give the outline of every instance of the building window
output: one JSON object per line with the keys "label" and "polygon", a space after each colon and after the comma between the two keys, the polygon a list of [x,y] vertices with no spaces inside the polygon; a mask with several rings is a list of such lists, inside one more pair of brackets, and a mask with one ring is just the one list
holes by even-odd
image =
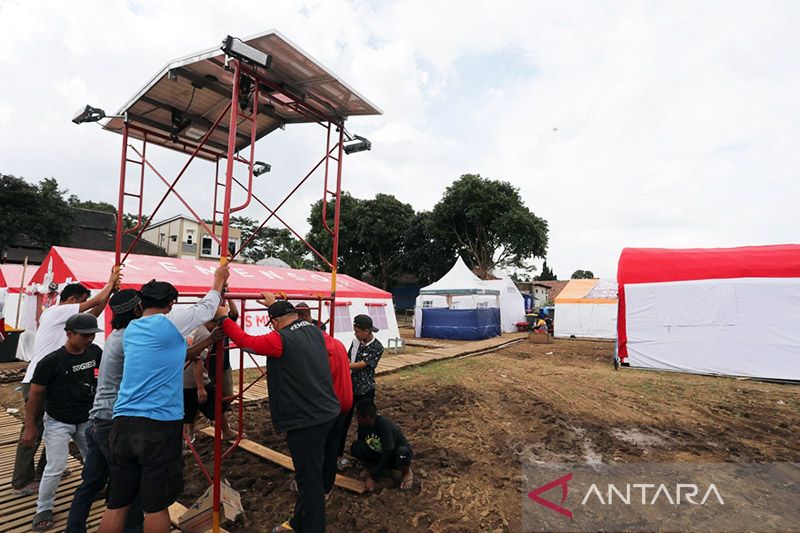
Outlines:
{"label": "building window", "polygon": [[352,330],[352,326],[350,314],[349,305],[336,305],[334,308],[334,320],[335,332],[344,332]]}
{"label": "building window", "polygon": [[477,302],[476,308],[479,309],[487,309],[488,307],[488,302]]}
{"label": "building window", "polygon": [[201,255],[208,255],[208,256],[212,255],[212,247],[213,239],[209,236],[203,236],[201,243]]}
{"label": "building window", "polygon": [[422,304],[422,308],[432,308],[433,306],[433,301],[431,300],[423,300]]}
{"label": "building window", "polygon": [[236,253],[237,242],[234,240],[229,239],[228,244],[228,251],[231,255],[235,255]]}
{"label": "building window", "polygon": [[369,315],[373,321],[373,325],[380,330],[384,330],[388,329],[385,307],[384,305],[367,305],[367,310]]}
{"label": "building window", "polygon": [[189,245],[193,244],[193,230],[187,230],[186,237],[186,244],[190,244]]}

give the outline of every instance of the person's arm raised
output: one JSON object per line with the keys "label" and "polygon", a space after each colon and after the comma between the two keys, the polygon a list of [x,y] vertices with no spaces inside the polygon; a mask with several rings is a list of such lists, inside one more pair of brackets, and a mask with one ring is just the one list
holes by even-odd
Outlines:
{"label": "person's arm raised", "polygon": [[100,315],[105,307],[113,291],[117,289],[121,279],[121,274],[119,266],[114,266],[107,284],[93,297],[84,302],[79,304],[79,312],[87,312],[96,316]]}

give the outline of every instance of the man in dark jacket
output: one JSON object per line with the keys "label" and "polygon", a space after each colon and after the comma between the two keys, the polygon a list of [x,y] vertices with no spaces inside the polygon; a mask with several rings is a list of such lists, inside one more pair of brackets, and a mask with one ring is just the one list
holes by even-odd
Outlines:
{"label": "man in dark jacket", "polygon": [[319,328],[300,318],[290,302],[276,301],[272,293],[265,293],[261,302],[269,307],[269,315],[275,331],[259,336],[248,335],[233,321],[224,316],[222,323],[223,331],[239,347],[267,357],[267,374],[270,410],[274,427],[277,432],[285,432],[296,475],[298,495],[293,518],[273,528],[273,533],[292,531],[320,533],[325,531],[325,510],[323,468],[326,442],[340,412],[340,405],[334,391],[325,340]]}

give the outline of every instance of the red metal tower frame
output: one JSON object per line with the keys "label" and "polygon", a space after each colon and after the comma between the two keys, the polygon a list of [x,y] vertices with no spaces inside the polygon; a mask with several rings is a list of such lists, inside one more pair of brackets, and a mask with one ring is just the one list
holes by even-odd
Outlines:
{"label": "red metal tower frame", "polygon": [[[171,182],[163,176],[147,158],[148,140],[170,140],[170,135],[136,124],[136,118],[125,118],[122,133],[115,253],[115,264],[120,268],[171,193],[180,201],[197,221],[220,246],[221,265],[231,261],[253,238],[248,239],[233,253],[227,253],[231,215],[246,208],[253,200],[269,213],[258,228],[262,228],[274,217],[307,246],[309,250],[332,271],[330,294],[292,295],[291,299],[317,300],[321,314],[322,302],[330,302],[330,329],[335,332],[336,267],[338,258],[340,207],[343,153],[345,138],[344,119],[331,112],[333,108],[297,95],[236,58],[228,58],[228,66],[234,73],[230,99],[204,136],[196,143],[184,165]],[[272,209],[253,192],[253,170],[255,162],[256,123],[259,97],[262,86],[269,91],[271,104],[283,106],[322,126],[326,131],[325,154],[284,198]],[[220,486],[222,477],[222,461],[239,445],[242,435],[244,392],[267,374],[256,362],[261,375],[248,385],[244,384],[244,371],[239,372],[239,390],[233,397],[222,397],[222,387],[216,387],[215,407],[214,462],[213,471],[210,475],[190,442],[191,449],[206,478],[213,487],[213,531],[219,531]],[[322,224],[332,240],[332,252],[329,258],[310,244],[277,213],[310,176],[323,167]],[[175,189],[188,168],[198,155],[215,162],[213,214],[211,228]],[[146,220],[143,216],[145,169],[152,171],[168,188]],[[238,401],[238,427],[236,440],[223,452],[222,431],[222,401]],[[219,164],[221,157],[215,151],[206,149],[206,143],[213,132],[218,129],[226,114],[229,113],[228,139],[223,180],[219,179]],[[133,227],[125,229],[122,218],[127,198],[137,199],[137,220]],[[248,122],[249,148],[247,158],[237,154],[236,139],[242,137],[241,126]],[[246,306],[246,301],[261,298],[259,294],[231,293],[222,297],[242,300],[241,318],[243,322],[246,312],[255,310]],[[127,171],[129,165],[139,165],[138,186],[133,191],[129,190]],[[246,192],[246,199],[241,205],[231,205],[234,183]],[[247,166],[247,179],[245,183],[233,176],[236,162]],[[223,357],[217,357],[214,372],[216,383],[223,383]],[[245,100],[240,94],[240,83],[246,78],[253,89]],[[141,150],[129,143],[131,131],[141,134]],[[334,199],[333,228],[328,222],[328,201]],[[133,242],[123,250],[123,235],[134,235]],[[217,346],[217,354],[224,353],[221,340]],[[221,237],[217,237],[215,229],[219,219]],[[244,361],[244,352],[240,349],[240,370]],[[202,296],[198,294],[184,294],[181,296]],[[335,180],[331,175],[335,164]],[[129,150],[137,157],[132,159]]]}

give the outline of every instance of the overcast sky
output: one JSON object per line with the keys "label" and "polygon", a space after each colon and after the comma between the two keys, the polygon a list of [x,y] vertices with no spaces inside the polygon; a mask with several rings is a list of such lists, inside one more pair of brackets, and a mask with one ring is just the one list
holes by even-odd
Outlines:
{"label": "overcast sky", "polygon": [[[276,28],[382,109],[383,116],[351,119],[347,128],[373,140],[373,151],[350,155],[345,164],[345,188],[363,199],[384,191],[421,210],[433,207],[449,184],[465,172],[509,181],[520,189],[528,207],[551,224],[548,262],[561,279],[580,268],[604,277],[614,277],[620,251],[625,246],[708,247],[798,242],[800,178],[800,2],[674,2],[470,2],[466,1],[348,2],[332,0],[313,2],[214,2],[0,1],[0,172],[37,180],[51,175],[80,198],[116,203],[120,137],[92,125],[73,126],[71,116],[87,102],[113,113],[171,59],[217,45],[227,33],[241,37]],[[270,135],[257,144],[256,158],[271,162],[274,170],[260,180],[256,190],[271,204],[315,163],[325,145],[319,126],[300,125]],[[179,189],[209,216],[211,165],[198,162]],[[305,231],[308,208],[322,186],[315,184],[303,189],[285,215]],[[161,149],[149,152],[168,176],[183,161]],[[151,207],[165,188],[151,178],[148,182]],[[180,212],[178,203],[169,203],[157,218]]]}

